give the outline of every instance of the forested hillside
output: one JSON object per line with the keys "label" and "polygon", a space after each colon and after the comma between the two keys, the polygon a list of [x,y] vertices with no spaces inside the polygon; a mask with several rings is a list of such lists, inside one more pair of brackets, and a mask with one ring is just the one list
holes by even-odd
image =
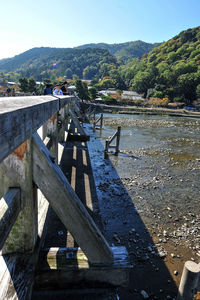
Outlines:
{"label": "forested hillside", "polygon": [[53,80],[60,76],[66,76],[67,78],[71,78],[75,75],[80,78],[87,79],[100,78],[108,73],[109,70],[116,69],[120,64],[136,57],[140,57],[145,53],[147,53],[154,48],[158,44],[150,44],[140,41],[130,42],[118,44],[108,44],[104,43],[83,45],[75,48],[57,48],[43,47],[31,49],[12,58],[4,59],[0,60],[0,79],[5,78],[9,80],[15,80],[21,76],[28,77],[32,77],[36,80],[40,81],[45,78],[49,78]]}
{"label": "forested hillside", "polygon": [[154,48],[159,45],[161,44],[159,43],[155,43],[153,44],[144,42],[139,40],[139,41],[130,42],[114,44],[100,43],[94,44],[96,43],[87,44],[77,47],[75,47],[80,49],[93,48],[105,49],[107,50],[113,55],[119,59],[121,59],[125,62],[126,62],[131,59],[138,57],[140,57],[144,54],[149,52]]}
{"label": "forested hillside", "polygon": [[32,77],[36,80],[41,80],[44,78],[50,78],[53,80],[60,76],[65,76],[68,78],[72,78],[74,74],[81,78],[91,79],[95,76],[101,76],[102,74],[101,65],[106,64],[112,68],[118,67],[117,66],[116,58],[111,55],[107,50],[103,49],[82,49],[60,48],[54,48],[43,47],[39,48],[34,48],[12,58],[0,60],[0,71],[5,73],[12,72],[17,72],[21,76],[28,77]]}
{"label": "forested hillside", "polygon": [[144,55],[141,59],[136,59],[123,66],[120,67],[120,74],[126,85],[128,87],[140,93],[143,93],[149,97],[152,96],[161,98],[163,97],[167,97],[171,100],[176,101],[183,101],[187,103],[191,103],[195,99],[199,97],[200,99],[200,27],[186,30],[168,41],[163,43],[158,47],[154,48],[148,55]]}

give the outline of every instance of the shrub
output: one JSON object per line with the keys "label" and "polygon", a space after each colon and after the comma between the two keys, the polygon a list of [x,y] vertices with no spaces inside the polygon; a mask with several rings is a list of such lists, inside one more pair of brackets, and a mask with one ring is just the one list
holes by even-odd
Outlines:
{"label": "shrub", "polygon": [[103,95],[102,100],[105,104],[116,104],[117,102],[117,100],[109,96],[104,96]]}
{"label": "shrub", "polygon": [[162,99],[163,97],[164,96],[162,91],[156,91],[153,96],[153,97],[157,98]]}
{"label": "shrub", "polygon": [[151,97],[149,101],[149,104],[154,107],[159,107],[157,106],[166,107],[168,105],[169,101],[169,99],[167,98],[162,98],[162,99],[154,97]]}

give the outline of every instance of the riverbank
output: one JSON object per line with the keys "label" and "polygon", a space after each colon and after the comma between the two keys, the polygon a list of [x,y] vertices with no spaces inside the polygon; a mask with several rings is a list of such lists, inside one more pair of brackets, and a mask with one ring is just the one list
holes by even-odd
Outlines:
{"label": "riverbank", "polygon": [[189,111],[185,109],[176,109],[156,107],[147,107],[127,106],[120,106],[112,105],[98,104],[87,102],[86,102],[82,104],[84,109],[87,109],[90,105],[92,110],[96,109],[96,112],[101,113],[99,112],[109,113],[130,114],[137,114],[158,115],[164,115],[182,117],[191,117],[200,118],[200,112],[194,111]]}

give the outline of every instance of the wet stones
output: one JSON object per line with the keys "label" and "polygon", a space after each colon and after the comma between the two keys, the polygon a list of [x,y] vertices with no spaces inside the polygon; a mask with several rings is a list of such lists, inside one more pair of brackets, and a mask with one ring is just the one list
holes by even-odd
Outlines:
{"label": "wet stones", "polygon": [[140,294],[143,296],[143,299],[149,299],[149,297],[148,293],[144,290],[142,290]]}

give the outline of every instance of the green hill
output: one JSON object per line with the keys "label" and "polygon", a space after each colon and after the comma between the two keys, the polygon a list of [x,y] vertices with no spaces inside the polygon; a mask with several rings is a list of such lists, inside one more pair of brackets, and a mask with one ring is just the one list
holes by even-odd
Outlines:
{"label": "green hill", "polygon": [[159,43],[155,43],[153,44],[144,42],[139,40],[140,41],[135,41],[131,42],[110,44],[104,43],[100,43],[94,44],[96,43],[87,44],[76,47],[78,49],[83,49],[90,48],[94,49],[95,48],[104,49],[108,50],[111,54],[115,56],[116,58],[121,59],[125,62],[136,57],[140,57],[149,52],[154,48],[159,45],[161,44]]}
{"label": "green hill", "polygon": [[59,76],[65,76],[70,79],[75,74],[81,78],[90,79],[100,74],[100,68],[102,64],[106,64],[113,67],[117,66],[116,58],[111,55],[107,50],[103,49],[83,49],[61,48],[54,48],[43,47],[39,48],[34,48],[27,51],[12,58],[0,60],[0,71],[8,73],[9,72],[16,72],[25,77],[32,77],[37,80],[41,80],[44,78],[49,78],[53,79]]}
{"label": "green hill", "polygon": [[[14,75],[10,74],[7,74],[6,78],[14,78],[17,76],[32,77],[36,80],[40,81],[45,78],[50,78],[53,80],[60,76],[65,76],[68,78],[72,78],[74,74],[81,78],[87,79],[100,78],[109,74],[109,70],[114,70],[124,61],[125,62],[136,57],[140,57],[154,48],[158,44],[150,44],[139,41],[134,42],[130,42],[118,44],[108,44],[104,43],[94,44],[88,44],[73,48],[57,48],[43,47],[31,49],[14,57],[0,60],[0,73],[0,80],[7,73],[15,73]],[[119,62],[119,59],[123,61]]]}
{"label": "green hill", "polygon": [[152,96],[161,98],[163,97],[167,97],[171,100],[179,101],[183,101],[189,104],[195,99],[199,97],[200,99],[200,27],[193,28],[183,31],[175,37],[155,48],[149,53],[140,59],[136,59],[121,67],[120,69],[120,73],[127,86],[140,93],[143,93],[148,96]]}

